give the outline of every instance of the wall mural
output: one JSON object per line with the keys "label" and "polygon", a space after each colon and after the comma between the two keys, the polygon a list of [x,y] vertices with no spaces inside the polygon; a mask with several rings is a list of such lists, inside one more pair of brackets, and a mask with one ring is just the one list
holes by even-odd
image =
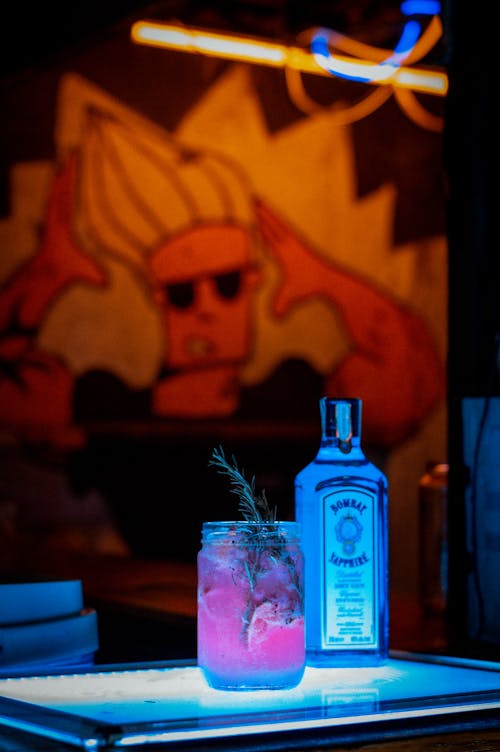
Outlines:
{"label": "wall mural", "polygon": [[[444,398],[444,362],[431,321],[414,304],[423,257],[443,253],[443,235],[402,244],[395,254],[391,236],[395,198],[395,187],[388,181],[362,199],[356,197],[352,141],[347,128],[336,128],[328,110],[273,134],[266,127],[245,65],[231,67],[170,132],[83,76],[68,72],[59,79],[54,129],[56,160],[27,162],[12,167],[12,215],[1,223],[10,240],[10,260],[3,262],[0,295],[0,422],[5,428],[30,434],[66,432],[90,419],[280,417],[315,403],[322,393],[359,395],[364,401],[364,434],[371,443],[389,449],[408,438]],[[40,213],[41,235],[36,238],[31,214]]]}

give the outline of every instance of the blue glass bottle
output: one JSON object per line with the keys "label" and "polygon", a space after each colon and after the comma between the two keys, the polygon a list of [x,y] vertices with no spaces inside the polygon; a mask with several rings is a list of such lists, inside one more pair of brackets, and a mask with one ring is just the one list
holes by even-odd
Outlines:
{"label": "blue glass bottle", "polygon": [[319,451],[314,460],[298,473],[295,480],[295,515],[302,528],[302,544],[305,560],[305,604],[307,664],[314,666],[348,666],[375,665],[384,661],[388,654],[389,631],[388,560],[388,489],[386,476],[366,458],[361,447],[361,425],[362,401],[354,398],[338,399],[323,397],[320,402],[322,436]]}

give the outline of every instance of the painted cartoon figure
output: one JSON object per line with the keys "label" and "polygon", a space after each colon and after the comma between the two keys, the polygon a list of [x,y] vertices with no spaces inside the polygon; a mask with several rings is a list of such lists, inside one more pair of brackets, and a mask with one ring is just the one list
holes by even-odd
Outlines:
{"label": "painted cartoon figure", "polygon": [[194,228],[165,243],[152,255],[150,263],[155,282],[155,299],[163,311],[168,373],[153,388],[153,411],[158,414],[188,417],[208,415],[232,415],[238,407],[239,370],[248,357],[251,339],[251,294],[258,280],[258,272],[252,264],[251,238],[243,227],[220,224]]}
{"label": "painted cartoon figure", "polygon": [[17,269],[0,290],[0,424],[32,437],[50,434],[55,441],[58,435],[63,442],[78,441],[78,431],[71,428],[71,396],[74,378],[61,358],[39,347],[37,341],[39,330],[55,299],[65,290],[77,282],[97,286],[105,285],[106,273],[76,244],[72,235],[71,224],[77,170],[76,155],[72,155],[54,179],[49,198],[42,238],[35,254]]}
{"label": "painted cartoon figure", "polygon": [[[227,417],[237,413],[242,385],[241,370],[258,351],[254,303],[263,279],[262,258],[257,265],[256,237],[279,270],[279,281],[271,291],[269,316],[278,322],[312,300],[322,300],[336,312],[351,347],[330,372],[322,374],[324,393],[360,395],[364,403],[364,432],[367,439],[387,448],[406,438],[444,396],[444,377],[439,355],[426,325],[417,315],[368,281],[319,254],[288,223],[239,181],[227,160],[183,150],[171,142],[159,145],[110,117],[93,110],[88,115],[88,136],[79,152],[71,152],[53,184],[42,242],[34,256],[9,278],[0,292],[0,312],[2,372],[0,379],[0,423],[9,426],[71,426],[74,374],[61,358],[37,347],[36,333],[61,293],[77,283],[107,289],[106,262],[110,257],[124,259],[150,291],[150,303],[158,309],[162,330],[162,365],[149,389],[151,414],[165,418]],[[86,236],[93,240],[91,253],[76,241],[72,230],[75,222],[86,227]],[[128,165],[141,165],[149,203],[138,193],[137,176]],[[155,179],[162,189],[150,191],[147,178]],[[113,195],[113,204],[98,200],[98,187],[102,196]]]}
{"label": "painted cartoon figure", "polygon": [[274,310],[277,316],[284,316],[293,306],[310,297],[320,297],[328,301],[339,313],[350,342],[350,351],[333,371],[324,377],[324,394],[358,394],[363,398],[364,432],[367,440],[386,447],[396,444],[410,434],[445,393],[444,373],[436,346],[422,319],[412,311],[351,272],[333,263],[326,263],[311,251],[307,244],[291,231],[288,225],[266,206],[259,202],[256,209],[263,235],[282,266],[283,282],[274,302]]}

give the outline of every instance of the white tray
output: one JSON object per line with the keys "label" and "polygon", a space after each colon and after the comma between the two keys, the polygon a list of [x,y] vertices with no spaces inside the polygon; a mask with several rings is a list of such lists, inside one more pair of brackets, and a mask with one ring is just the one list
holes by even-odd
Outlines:
{"label": "white tray", "polygon": [[210,689],[197,666],[190,662],[173,662],[115,667],[100,667],[80,673],[0,679],[0,724],[69,743],[84,749],[110,748],[152,743],[167,747],[180,743],[194,749],[217,739],[217,749],[277,749],[276,745],[291,742],[308,748],[329,742],[356,743],[384,738],[479,727],[498,727],[500,720],[500,664],[458,659],[400,653],[393,654],[384,666],[372,668],[307,668],[302,682],[294,689],[283,691],[226,692]]}

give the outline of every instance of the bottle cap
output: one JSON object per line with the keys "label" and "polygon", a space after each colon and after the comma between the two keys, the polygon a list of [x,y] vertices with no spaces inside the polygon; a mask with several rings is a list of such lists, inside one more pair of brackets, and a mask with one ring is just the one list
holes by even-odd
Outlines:
{"label": "bottle cap", "polygon": [[327,397],[323,397],[320,401],[320,406],[323,428],[323,432],[326,437],[338,439],[340,449],[345,452],[349,452],[351,448],[351,442],[353,437],[360,437],[361,431],[361,417],[362,403],[359,398],[343,398],[339,399]]}

